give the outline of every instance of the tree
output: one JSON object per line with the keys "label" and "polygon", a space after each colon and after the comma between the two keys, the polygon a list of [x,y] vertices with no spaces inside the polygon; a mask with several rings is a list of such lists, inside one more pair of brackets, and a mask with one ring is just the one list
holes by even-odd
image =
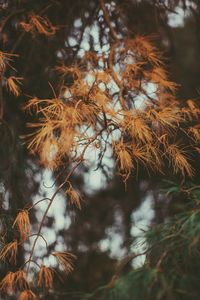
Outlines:
{"label": "tree", "polygon": [[[178,212],[165,223],[159,224],[146,231],[145,236],[148,247],[140,253],[131,255],[121,262],[112,279],[108,285],[100,288],[85,297],[85,299],[183,299],[198,299],[199,295],[198,273],[199,271],[198,258],[199,254],[199,186],[195,186],[188,182],[184,189],[180,186],[169,181],[160,193],[175,194],[182,198],[185,198],[186,203],[178,208]],[[129,261],[139,256],[146,254],[145,264],[139,268],[133,269],[127,274],[123,274],[123,269]]]}
{"label": "tree", "polygon": [[[13,198],[12,187],[7,186],[9,193],[9,204],[13,201],[17,203],[16,209],[11,205],[12,214],[9,222],[13,227],[7,232],[7,224],[2,214],[2,226],[3,238],[0,256],[2,260],[8,259],[12,266],[17,261],[17,267],[2,278],[1,289],[5,294],[19,293],[19,299],[34,299],[37,288],[44,285],[51,290],[56,272],[53,268],[39,263],[35,249],[39,239],[46,241],[42,234],[52,204],[59,193],[65,193],[69,203],[79,209],[81,205],[80,191],[83,185],[79,173],[88,169],[89,151],[96,151],[98,157],[94,166],[108,176],[109,166],[105,164],[105,155],[112,155],[112,162],[117,165],[112,169],[111,177],[117,171],[127,187],[132,176],[140,180],[148,177],[149,173],[158,184],[158,176],[173,179],[172,172],[183,182],[194,175],[195,169],[194,158],[198,160],[199,134],[198,122],[199,116],[199,108],[195,101],[189,100],[184,104],[177,101],[176,94],[178,86],[169,79],[161,52],[152,37],[141,35],[139,31],[133,35],[130,30],[129,8],[133,9],[131,2],[127,1],[121,6],[114,2],[105,4],[104,1],[96,2],[79,2],[75,4],[65,1],[45,3],[35,2],[15,3],[13,8],[6,0],[1,9],[7,13],[2,22],[2,36],[3,50],[1,54],[1,67],[3,95],[14,94],[2,106],[2,130],[9,148],[12,144],[9,115],[4,114],[19,95],[27,115],[21,126],[24,135],[24,123],[28,123],[28,149],[34,156],[25,155],[31,158],[31,170],[37,172],[40,167],[50,168],[54,171],[56,187],[51,196],[42,198],[36,203],[27,202],[25,206]],[[34,220],[34,209],[45,200],[49,203],[39,223],[32,246],[23,263],[17,258],[18,250],[30,236],[30,217]],[[55,258],[61,266],[61,272],[67,274],[71,272],[75,255],[68,251],[53,251],[57,243],[47,248],[47,255]],[[96,49],[94,40],[85,38],[91,50],[87,52],[81,43],[87,28],[92,24],[98,28],[98,42],[102,48]],[[168,6],[153,1],[149,7],[158,9],[167,16],[170,10],[181,4],[173,0]],[[72,26],[65,27],[67,15],[78,23]],[[28,282],[26,276],[36,274],[37,280]],[[126,206],[125,215],[130,216],[133,207]],[[35,192],[35,185],[29,190],[29,196]],[[8,151],[3,148],[3,160]],[[70,7],[74,13],[63,10]],[[25,184],[25,178],[20,176],[20,180]],[[38,291],[41,297],[46,291]],[[19,115],[19,107],[15,104],[16,110]],[[18,269],[22,265],[26,272]],[[26,169],[23,168],[23,173],[27,177]],[[141,5],[148,6],[145,0]],[[36,76],[38,69],[43,71]],[[130,220],[127,227],[130,233]],[[27,102],[27,94],[31,96]],[[12,147],[11,156],[15,152]],[[6,176],[4,171],[2,182]],[[191,5],[197,5],[192,0]],[[23,87],[20,86],[23,78]],[[164,217],[169,216],[167,211]],[[5,161],[10,163],[10,158]],[[20,212],[15,214],[20,207]]]}

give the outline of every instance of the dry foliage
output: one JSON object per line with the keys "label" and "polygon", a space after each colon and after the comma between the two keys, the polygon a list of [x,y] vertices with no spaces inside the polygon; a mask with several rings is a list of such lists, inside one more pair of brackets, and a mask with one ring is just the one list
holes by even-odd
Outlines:
{"label": "dry foliage", "polygon": [[[188,100],[188,106],[184,108],[180,107],[175,94],[177,85],[168,79],[168,75],[164,67],[161,54],[152,43],[151,39],[141,36],[137,36],[131,40],[118,40],[112,45],[109,55],[97,56],[89,52],[83,59],[82,65],[86,68],[60,66],[55,69],[61,74],[61,80],[60,97],[52,99],[42,99],[34,98],[29,101],[24,109],[36,113],[39,117],[39,123],[27,125],[34,130],[30,137],[28,148],[32,151],[38,153],[42,164],[53,169],[60,168],[63,160],[67,158],[71,163],[84,160],[89,150],[99,144],[98,148],[103,149],[105,142],[102,135],[107,135],[108,146],[112,145],[120,173],[126,181],[133,169],[137,169],[141,163],[147,168],[163,173],[167,169],[166,163],[173,167],[174,173],[179,173],[183,176],[192,176],[193,172],[189,155],[186,151],[176,145],[181,143],[176,137],[183,123],[189,128],[184,132],[191,132],[196,141],[199,137],[198,128],[189,126],[190,119],[199,118],[200,110],[192,100]],[[73,80],[69,87],[64,84],[66,76],[70,76]],[[104,69],[98,67],[100,62],[104,61]],[[74,202],[79,203],[78,198],[74,196]],[[191,139],[188,134],[188,143],[191,144]],[[139,105],[135,105],[139,101]]]}
{"label": "dry foliage", "polygon": [[[86,161],[91,151],[98,151],[97,167],[101,167],[103,158],[107,149],[113,154],[118,170],[125,182],[132,173],[137,173],[140,166],[152,171],[164,174],[167,169],[172,169],[175,174],[179,173],[182,177],[192,176],[194,172],[189,150],[193,150],[200,154],[198,143],[200,139],[200,131],[199,126],[191,124],[193,120],[198,120],[200,113],[199,107],[192,100],[188,100],[186,107],[181,108],[176,98],[177,85],[169,79],[168,74],[163,63],[162,55],[149,37],[137,36],[132,39],[115,39],[108,53],[98,54],[88,51],[78,65],[66,66],[64,63],[54,68],[60,77],[59,92],[51,99],[42,99],[35,97],[29,100],[24,108],[29,113],[37,115],[37,123],[27,124],[31,132],[27,137],[27,147],[33,154],[38,154],[42,165],[53,170],[59,170],[66,158],[71,169],[66,176],[66,181],[59,186],[51,198],[40,224],[28,258],[23,267],[27,266],[27,275],[29,272],[31,263],[35,263],[39,269],[36,283],[38,287],[53,288],[54,272],[52,268],[43,265],[39,265],[34,257],[35,246],[39,237],[43,237],[41,232],[48,212],[58,192],[63,189],[71,201],[77,208],[81,208],[81,199],[79,193],[71,186],[70,177],[79,165]],[[19,240],[8,243],[0,250],[0,259],[15,264],[18,245],[23,243],[27,240],[30,230],[29,211],[24,209],[17,216],[13,224],[20,234]],[[11,294],[20,291],[19,300],[34,300],[38,297],[30,290],[25,271],[19,270],[15,272],[10,272],[1,280],[0,289],[3,293]],[[21,22],[22,29],[34,35],[39,34],[49,37],[57,32],[58,28],[47,19],[38,15],[31,15],[28,22]],[[67,275],[73,270],[74,254],[67,252],[55,252],[51,254],[56,258],[61,270]],[[20,92],[21,77],[10,76],[6,81],[9,89],[15,96],[19,96]],[[0,51],[0,73],[5,70],[11,59],[12,55]],[[180,130],[186,135],[188,141],[179,141],[177,137]],[[64,189],[67,182],[68,188]]]}
{"label": "dry foliage", "polygon": [[27,281],[26,274],[23,270],[18,270],[20,271],[13,272],[9,272],[2,280],[0,284],[0,291],[3,293],[11,294],[16,292],[18,291],[22,291],[29,288],[29,285]]}
{"label": "dry foliage", "polygon": [[21,85],[21,81],[24,79],[20,77],[16,77],[12,76],[7,79],[7,84],[8,88],[12,94],[13,93],[17,98],[20,95],[21,91],[19,86]]}
{"label": "dry foliage", "polygon": [[[98,149],[100,153],[97,165],[101,165],[106,146],[112,151],[120,174],[125,182],[132,173],[138,172],[139,167],[144,166],[148,172],[152,171],[164,174],[167,169],[173,170],[175,174],[192,177],[194,173],[190,152],[192,148],[196,152],[199,139],[199,128],[195,125],[191,125],[191,121],[198,120],[200,113],[199,107],[191,99],[187,103],[187,107],[181,108],[176,98],[177,85],[169,80],[163,63],[161,54],[149,38],[138,36],[131,40],[119,40],[113,43],[108,55],[99,55],[89,52],[84,56],[80,66],[69,66],[61,65],[55,68],[61,78],[60,93],[52,99],[42,99],[36,98],[30,99],[25,108],[29,113],[38,114],[38,123],[27,124],[34,131],[29,135],[28,147],[31,152],[39,154],[41,163],[47,168],[58,169],[62,166],[62,161],[67,159],[73,166],[65,181],[68,187],[65,191],[71,203],[81,208],[81,197],[68,180],[70,176],[79,164],[87,160],[89,151]],[[52,253],[56,258],[62,270],[67,274],[73,270],[72,263],[75,257],[70,253],[66,252]],[[53,280],[53,271],[44,266],[40,269],[38,284],[51,288]],[[178,139],[180,129],[187,138],[187,142]],[[73,80],[70,85],[64,83],[69,77]]]}
{"label": "dry foliage", "polygon": [[7,244],[1,249],[0,254],[0,260],[7,261],[8,261],[13,264],[16,264],[16,260],[18,244],[16,240]]}
{"label": "dry foliage", "polygon": [[38,286],[42,288],[43,287],[47,288],[48,289],[53,287],[53,282],[54,270],[51,268],[46,267],[43,265],[42,265],[38,274],[38,283],[37,281]]}
{"label": "dry foliage", "polygon": [[29,32],[33,33],[31,34],[36,34],[38,33],[46,36],[50,36],[55,35],[55,34],[58,29],[55,25],[54,27],[49,20],[48,18],[42,17],[38,15],[33,15],[29,16],[29,22],[21,22],[20,24],[24,31]]}
{"label": "dry foliage", "polygon": [[[124,181],[142,166],[148,171],[164,173],[168,168],[184,176],[193,176],[194,172],[191,162],[190,149],[199,152],[200,129],[198,125],[191,123],[199,118],[200,110],[193,100],[189,100],[186,107],[182,108],[176,99],[176,93],[177,85],[168,79],[168,75],[164,67],[161,54],[148,37],[138,36],[133,39],[123,40],[117,40],[111,47],[109,54],[98,55],[88,52],[83,58],[80,66],[67,66],[63,64],[55,68],[59,74],[61,82],[59,95],[51,99],[40,99],[36,97],[29,100],[24,108],[27,112],[37,115],[38,123],[27,124],[32,132],[27,137],[29,150],[39,155],[41,164],[48,168],[59,169],[66,157],[72,168],[66,177],[66,181],[60,186],[52,197],[39,227],[29,258],[24,266],[28,265],[27,272],[33,260],[33,254],[38,238],[42,236],[41,231],[45,218],[57,193],[63,188],[71,203],[81,209],[81,198],[78,192],[72,186],[69,179],[77,167],[86,161],[90,151],[99,151],[97,165],[101,166],[103,157],[107,148],[112,152],[120,174]],[[30,231],[29,210],[21,210],[12,225],[20,232],[20,241],[14,241],[4,246],[0,253],[0,259],[4,260],[8,259],[12,263],[16,263],[17,245],[27,240]],[[1,292],[10,294],[16,291],[22,291],[18,299],[37,299],[35,294],[30,290],[24,271],[20,270],[14,273],[10,272],[3,279],[0,286]],[[37,275],[37,287],[51,289],[53,286],[53,281],[56,274],[52,268],[44,265],[39,265],[35,262],[39,268]],[[23,24],[24,29],[33,33],[37,31],[41,34],[49,35],[53,34],[53,30],[48,22],[38,17],[32,18],[28,24]],[[60,268],[65,274],[69,274],[73,269],[74,255],[68,252],[55,252],[51,254],[56,258]],[[12,77],[7,80],[8,87],[12,93],[18,96],[20,92],[19,87],[21,77]],[[188,141],[177,140],[181,129]],[[2,53],[0,64],[4,68],[5,58]],[[66,83],[69,76],[72,80],[70,85]],[[64,188],[67,183],[68,189]]]}
{"label": "dry foliage", "polygon": [[18,230],[20,234],[21,240],[24,241],[26,240],[29,234],[30,230],[30,224],[29,215],[27,210],[23,210],[19,212],[13,224],[13,227],[17,227]]}
{"label": "dry foliage", "polygon": [[6,67],[9,66],[10,66],[10,62],[12,61],[13,57],[15,57],[18,55],[7,53],[0,51],[0,72],[1,74],[4,70],[5,72]]}
{"label": "dry foliage", "polygon": [[25,290],[21,292],[18,298],[18,300],[36,300],[39,298],[30,290]]}
{"label": "dry foliage", "polygon": [[0,283],[0,291],[3,293],[11,294],[13,291],[13,285],[14,275],[13,277],[14,273],[13,272],[9,272],[2,280]]}
{"label": "dry foliage", "polygon": [[76,258],[76,256],[69,252],[53,252],[52,254],[57,260],[60,265],[60,266],[64,271],[66,275],[73,271],[73,263]]}
{"label": "dry foliage", "polygon": [[78,192],[71,187],[73,186],[71,186],[66,190],[66,194],[70,197],[69,198],[71,204],[76,206],[77,208],[81,209],[81,198]]}

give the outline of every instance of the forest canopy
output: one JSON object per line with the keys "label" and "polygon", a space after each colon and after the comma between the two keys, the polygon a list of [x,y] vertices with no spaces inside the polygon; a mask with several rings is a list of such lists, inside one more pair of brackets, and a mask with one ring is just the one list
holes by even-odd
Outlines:
{"label": "forest canopy", "polygon": [[85,1],[57,0],[42,1],[22,0],[2,0],[0,4],[0,155],[0,299],[34,300],[39,299],[86,299],[161,300],[199,299],[199,258],[200,236],[199,217],[200,190],[199,175],[200,151],[199,58],[200,36],[198,31],[200,19],[200,3],[196,0],[168,0],[164,1],[128,0],[123,1],[89,0]]}

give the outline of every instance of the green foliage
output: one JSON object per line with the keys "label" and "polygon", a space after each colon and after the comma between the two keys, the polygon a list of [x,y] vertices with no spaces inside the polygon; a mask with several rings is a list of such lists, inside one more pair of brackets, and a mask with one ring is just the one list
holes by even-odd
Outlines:
{"label": "green foliage", "polygon": [[[127,274],[122,275],[113,285],[109,285],[105,288],[97,291],[89,296],[88,299],[130,300],[152,300],[178,300],[199,299],[200,289],[199,281],[200,271],[200,259],[199,261],[200,248],[200,188],[190,183],[187,184],[186,188],[174,183],[165,181],[163,190],[166,189],[166,184],[168,184],[168,192],[178,194],[180,199],[185,199],[179,207],[180,211],[161,224],[154,226],[145,233],[146,242],[148,246],[146,258],[144,265],[139,268],[135,268]],[[97,294],[100,297],[96,298]]]}

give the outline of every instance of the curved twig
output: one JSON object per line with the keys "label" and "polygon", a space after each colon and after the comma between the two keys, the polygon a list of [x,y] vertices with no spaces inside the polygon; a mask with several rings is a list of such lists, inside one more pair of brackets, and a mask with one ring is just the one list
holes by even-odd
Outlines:
{"label": "curved twig", "polygon": [[[46,248],[48,248],[48,244],[46,240],[42,234],[39,234],[39,237],[41,237],[45,243],[46,244]],[[29,239],[30,238],[34,236],[38,235],[38,233],[33,234],[29,235]]]}
{"label": "curved twig", "polygon": [[34,203],[33,205],[28,208],[28,212],[30,210],[41,202],[45,201],[46,200],[51,201],[51,198],[46,197],[44,198],[43,198]]}
{"label": "curved twig", "polygon": [[32,260],[27,260],[22,267],[22,268],[26,267],[24,266],[29,263],[30,266],[30,263],[33,263],[39,267],[40,270],[41,266],[35,261],[31,259]]}
{"label": "curved twig", "polygon": [[[29,262],[28,265],[27,270],[27,274],[30,268],[30,263],[31,263],[34,252],[38,239],[41,235],[41,232],[44,225],[45,220],[50,208],[53,203],[54,200],[59,192],[62,188],[64,186],[65,182],[59,185],[59,186],[53,194],[45,211],[42,218],[38,231],[35,235],[36,235],[36,237],[33,243],[33,245],[30,253],[29,258],[27,262]],[[77,163],[71,170],[68,174],[67,179],[68,180],[69,178],[77,168],[82,162],[84,160],[81,160],[77,162]]]}

